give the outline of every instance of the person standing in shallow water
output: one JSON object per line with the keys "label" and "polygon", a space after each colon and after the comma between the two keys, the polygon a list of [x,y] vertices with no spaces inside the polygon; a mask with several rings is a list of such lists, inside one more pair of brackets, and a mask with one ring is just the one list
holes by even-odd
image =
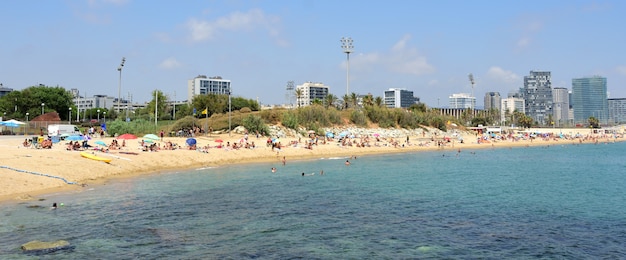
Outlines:
{"label": "person standing in shallow water", "polygon": [[348,166],[351,164],[348,159],[347,161],[346,159],[345,165]]}

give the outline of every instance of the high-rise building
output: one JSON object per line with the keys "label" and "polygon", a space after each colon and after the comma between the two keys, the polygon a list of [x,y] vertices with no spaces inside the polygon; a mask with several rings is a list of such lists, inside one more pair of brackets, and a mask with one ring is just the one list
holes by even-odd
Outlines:
{"label": "high-rise building", "polygon": [[609,117],[609,123],[614,124],[621,124],[626,123],[626,98],[610,98],[606,101],[608,101]]}
{"label": "high-rise building", "polygon": [[506,121],[507,117],[511,115],[515,112],[519,112],[525,114],[525,100],[519,97],[511,97],[510,95],[510,97],[502,99],[501,102],[501,121],[504,122]]}
{"label": "high-rise building", "polygon": [[204,75],[200,75],[188,81],[188,102],[192,102],[194,96],[198,95],[215,94],[220,94],[227,95],[231,94],[231,81],[223,79],[219,76],[213,77],[208,77]]}
{"label": "high-rise building", "polygon": [[563,126],[568,124],[569,120],[569,93],[567,88],[555,87],[557,88],[553,88],[553,110],[554,114],[553,119],[554,126],[559,127]]}
{"label": "high-rise building", "polygon": [[405,89],[395,88],[390,88],[384,92],[384,103],[386,107],[393,108],[407,108],[414,104],[419,103],[419,98],[414,97],[414,92]]}
{"label": "high-rise building", "polygon": [[14,90],[10,88],[3,87],[2,83],[0,83],[0,97],[4,96],[6,95],[12,91]]}
{"label": "high-rise building", "polygon": [[449,98],[449,108],[475,108],[476,100],[476,98],[471,96],[470,94],[464,93],[460,93],[456,94],[452,94]]}
{"label": "high-rise building", "polygon": [[484,101],[484,110],[488,111],[489,110],[493,109],[497,110],[501,110],[501,97],[499,92],[488,92],[485,94]]}
{"label": "high-rise building", "polygon": [[594,76],[592,77],[578,78],[572,79],[572,96],[574,116],[574,123],[579,124],[587,124],[590,117],[594,117],[599,120],[600,124],[608,124],[608,112],[607,89],[607,81],[606,77]]}
{"label": "high-rise building", "polygon": [[553,102],[551,83],[551,72],[547,71],[530,71],[530,75],[524,77],[524,87],[519,90],[525,102],[526,115],[530,117],[540,125],[545,125],[549,124],[548,120],[553,114],[552,110]]}
{"label": "high-rise building", "polygon": [[305,82],[304,84],[296,86],[296,91],[300,91],[301,95],[296,97],[297,101],[298,107],[307,106],[312,104],[314,100],[319,99],[317,100],[323,101],[329,93],[329,87],[324,85],[323,83],[311,82]]}

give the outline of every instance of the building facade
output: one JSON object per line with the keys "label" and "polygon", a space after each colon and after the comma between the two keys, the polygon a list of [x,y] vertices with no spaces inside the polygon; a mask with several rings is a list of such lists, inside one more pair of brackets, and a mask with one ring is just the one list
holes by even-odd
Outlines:
{"label": "building facade", "polygon": [[419,98],[415,97],[414,92],[405,89],[395,88],[390,88],[384,92],[384,103],[386,107],[393,108],[409,108],[410,106],[419,102]]}
{"label": "building facade", "polygon": [[484,110],[488,111],[489,110],[494,109],[498,111],[502,110],[501,109],[501,97],[499,92],[488,92],[485,94],[484,101]]}
{"label": "building facade", "polygon": [[524,86],[520,91],[525,102],[526,115],[530,117],[540,125],[549,125],[549,118],[553,116],[553,99],[551,83],[551,72],[547,71],[530,71],[530,75],[524,77]]}
{"label": "building facade", "polygon": [[523,98],[517,97],[509,97],[501,100],[501,122],[506,122],[507,118],[507,116],[511,115],[515,112],[520,112],[524,114],[526,114],[525,107],[525,101]]}
{"label": "building facade", "polygon": [[622,124],[626,123],[626,98],[611,98],[607,100],[609,112],[609,122],[616,125],[618,124]]}
{"label": "building facade", "polygon": [[311,105],[313,101],[317,99],[321,101],[325,100],[325,99],[329,92],[329,87],[324,85],[323,83],[313,82],[305,82],[304,84],[296,86],[296,91],[299,91],[301,94],[295,98],[298,106],[299,107]]}
{"label": "building facade", "polygon": [[464,108],[469,108],[471,109],[476,107],[476,98],[471,96],[470,94],[463,93],[460,93],[456,94],[452,94],[449,98],[449,108],[455,108],[453,109]]}
{"label": "building facade", "polygon": [[553,88],[553,114],[554,112],[553,121],[555,127],[561,127],[569,124],[569,92],[567,88],[562,88],[556,87],[558,88]]}
{"label": "building facade", "polygon": [[574,124],[587,124],[590,117],[594,117],[598,119],[601,124],[607,124],[609,116],[608,110],[607,91],[607,81],[606,77],[595,76],[591,77],[579,78],[572,79],[572,103],[574,115]]}
{"label": "building facade", "polygon": [[3,87],[2,83],[0,83],[0,97],[4,96],[13,91],[13,89],[9,88]]}
{"label": "building facade", "polygon": [[231,95],[231,81],[223,79],[219,76],[212,77],[208,77],[204,75],[200,75],[188,81],[188,102],[191,103],[194,96],[199,95],[214,94]]}

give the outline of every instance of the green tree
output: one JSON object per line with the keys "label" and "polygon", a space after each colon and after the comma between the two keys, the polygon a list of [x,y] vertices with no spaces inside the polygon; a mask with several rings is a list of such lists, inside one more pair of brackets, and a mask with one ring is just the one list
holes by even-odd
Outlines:
{"label": "green tree", "polygon": [[327,94],[324,100],[324,104],[326,108],[333,106],[333,104],[337,101],[337,97],[335,95],[328,93],[330,94]]}
{"label": "green tree", "polygon": [[71,93],[61,86],[51,87],[43,85],[38,86],[32,86],[20,91],[13,91],[0,98],[0,108],[3,112],[7,112],[7,116],[14,118],[25,118],[25,114],[29,113],[31,119],[42,114],[42,106],[45,113],[55,111],[58,113],[62,120],[68,120],[69,114],[69,108],[73,106],[72,97]]}
{"label": "green tree", "polygon": [[350,96],[346,94],[347,95],[344,95],[342,99],[343,101],[343,107],[344,109],[348,109],[350,107],[351,101]]}
{"label": "green tree", "polygon": [[[169,115],[166,113],[167,101],[167,97],[162,91],[158,90],[155,90],[151,92],[152,100],[147,104],[146,109],[146,111],[153,119],[155,115],[155,112],[159,118],[160,119]],[[155,110],[155,105],[156,107],[156,111]]]}
{"label": "green tree", "polygon": [[350,100],[352,103],[352,107],[355,108],[358,106],[358,97],[357,93],[353,92],[352,92],[350,96]]}
{"label": "green tree", "polygon": [[369,94],[363,97],[363,106],[373,106],[374,104],[374,99],[372,95],[370,94]]}
{"label": "green tree", "polygon": [[374,100],[374,104],[375,102],[376,106],[381,107],[384,105],[383,98],[379,96],[377,96]]}
{"label": "green tree", "polygon": [[595,128],[599,128],[599,120],[595,117],[592,116],[588,118],[588,122],[590,126],[590,127]]}
{"label": "green tree", "polygon": [[410,110],[425,113],[427,111],[427,107],[425,103],[423,103],[419,102],[421,103],[412,104],[409,108]]}

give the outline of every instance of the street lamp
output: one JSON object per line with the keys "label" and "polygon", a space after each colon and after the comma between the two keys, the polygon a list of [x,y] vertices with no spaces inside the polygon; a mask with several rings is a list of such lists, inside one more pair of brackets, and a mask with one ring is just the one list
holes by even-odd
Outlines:
{"label": "street lamp", "polygon": [[120,65],[117,69],[119,72],[119,77],[118,94],[118,100],[117,111],[119,115],[120,104],[121,98],[121,85],[122,69],[124,65],[125,61],[125,57],[123,57]]}
{"label": "street lamp", "polygon": [[106,125],[106,111],[103,112],[104,116],[104,122]]}
{"label": "street lamp", "polygon": [[341,40],[343,52],[346,53],[347,57],[347,70],[346,82],[347,80],[346,87],[346,95],[349,95],[349,55],[352,51],[354,47],[353,44],[353,40],[349,37],[342,37]]}
{"label": "street lamp", "polygon": [[25,130],[26,132],[27,133],[29,129],[28,130],[29,126],[29,112],[27,112],[26,115],[26,120],[27,126],[26,124],[27,129]]}
{"label": "street lamp", "polygon": [[69,109],[69,111],[68,124],[71,124],[72,110],[71,106]]}
{"label": "street lamp", "polygon": [[29,119],[29,114],[27,111],[26,116],[26,120],[28,123]]}
{"label": "street lamp", "polygon": [[42,108],[42,112],[41,115],[45,114],[44,113],[44,109],[45,103],[43,103],[41,104]]}
{"label": "street lamp", "polygon": [[98,108],[97,113],[98,114],[97,117],[98,123],[100,123],[99,119],[100,117],[100,111]]}

